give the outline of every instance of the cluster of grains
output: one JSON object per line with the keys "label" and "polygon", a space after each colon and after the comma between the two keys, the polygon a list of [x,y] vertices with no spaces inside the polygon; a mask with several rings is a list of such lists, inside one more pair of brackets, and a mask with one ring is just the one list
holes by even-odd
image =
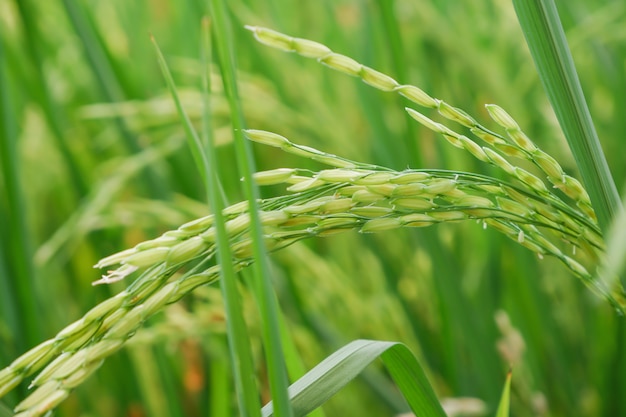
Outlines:
{"label": "cluster of grains", "polygon": [[284,51],[293,52],[308,58],[313,58],[332,69],[359,78],[367,84],[382,91],[398,93],[412,102],[422,107],[436,109],[441,116],[469,129],[472,134],[486,143],[488,147],[482,147],[466,136],[455,132],[446,126],[433,120],[413,109],[406,109],[411,116],[426,127],[440,134],[453,145],[468,151],[480,160],[497,166],[541,193],[547,193],[545,184],[531,173],[508,162],[502,155],[528,160],[535,165],[544,173],[551,184],[572,199],[584,214],[595,221],[595,215],[588,195],[579,181],[565,173],[556,160],[540,149],[530,140],[511,116],[498,106],[491,104],[485,106],[493,120],[506,130],[506,136],[491,131],[479,123],[464,111],[450,105],[442,100],[432,97],[416,86],[400,84],[392,77],[361,64],[349,57],[334,52],[325,45],[305,39],[295,38],[266,28],[246,26],[259,42]]}
{"label": "cluster of grains", "polygon": [[[415,170],[397,171],[347,160],[309,147],[297,145],[274,133],[249,129],[246,134],[250,140],[329,164],[331,168],[316,172],[283,168],[256,173],[255,179],[259,186],[284,183],[292,194],[260,201],[260,216],[268,249],[277,250],[305,238],[329,235],[351,230],[369,233],[404,227],[424,227],[439,223],[474,219],[502,233],[541,256],[549,255],[558,258],[593,290],[605,297],[618,308],[622,308],[621,290],[609,289],[593,278],[584,266],[563,252],[560,242],[565,241],[594,258],[603,252],[603,242],[595,223],[568,206],[548,191],[526,181],[510,184],[483,175],[441,170]],[[42,415],[65,399],[71,390],[81,383],[99,367],[105,358],[119,350],[145,320],[168,304],[176,301],[198,286],[215,281],[219,276],[219,266],[204,266],[216,251],[216,233],[213,216],[209,215],[187,223],[172,231],[101,260],[96,268],[116,267],[96,283],[107,283],[119,280],[140,269],[147,270],[127,290],[95,307],[81,319],[60,332],[56,337],[32,349],[0,372],[0,396],[4,395],[27,377],[41,370],[31,385],[38,388],[15,408],[23,416]],[[225,227],[233,249],[233,262],[239,270],[252,262],[248,202],[242,202],[224,209]],[[174,273],[184,267],[190,271],[176,279],[171,279]]]}
{"label": "cluster of grains", "polygon": [[[478,159],[502,169],[518,187],[540,198],[534,199],[524,193],[520,194],[515,190],[507,188],[509,196],[527,210],[546,217],[551,223],[571,223],[574,218],[586,225],[582,229],[570,224],[572,231],[579,234],[577,239],[561,235],[564,240],[575,245],[602,247],[602,239],[598,232],[596,216],[587,193],[579,181],[566,173],[555,159],[539,148],[520,128],[516,121],[498,105],[488,104],[486,108],[490,116],[506,133],[500,134],[489,130],[466,112],[428,94],[416,86],[401,84],[391,77],[364,65],[346,56],[334,52],[325,45],[305,39],[292,37],[263,27],[246,26],[259,42],[278,49],[314,59],[328,67],[351,76],[357,77],[367,84],[382,91],[398,93],[419,106],[437,110],[440,115],[466,129],[474,138],[478,138],[485,146],[480,145],[473,139],[429,118],[415,109],[405,108],[410,116],[423,125],[437,133],[454,146],[466,150]],[[507,158],[516,158],[530,162],[543,174],[550,185],[561,193],[553,193],[540,178],[528,171],[510,162]],[[601,284],[590,283],[594,279],[579,263],[559,256],[584,282],[593,287]],[[513,230],[498,220],[489,220],[485,222],[510,236]],[[518,241],[528,247],[533,246],[524,230],[520,230]],[[554,215],[552,208],[562,214],[567,213],[566,219]],[[623,290],[617,289],[615,297],[623,298]],[[601,250],[595,252],[594,261],[603,254]],[[531,248],[541,255],[541,251]]]}
{"label": "cluster of grains", "polygon": [[[0,371],[0,398],[35,372],[40,371],[29,386],[35,390],[15,407],[16,416],[26,417],[43,415],[55,407],[67,397],[73,388],[79,385],[98,369],[105,359],[118,351],[137,330],[146,319],[163,309],[165,305],[175,302],[198,286],[213,282],[219,278],[220,268],[218,264],[199,273],[190,272],[171,282],[167,281],[176,270],[162,264],[148,270],[126,290],[94,307],[80,319],[59,332],[55,337],[33,348],[15,360],[7,367]],[[238,262],[235,269],[239,270],[247,265],[243,262]]]}

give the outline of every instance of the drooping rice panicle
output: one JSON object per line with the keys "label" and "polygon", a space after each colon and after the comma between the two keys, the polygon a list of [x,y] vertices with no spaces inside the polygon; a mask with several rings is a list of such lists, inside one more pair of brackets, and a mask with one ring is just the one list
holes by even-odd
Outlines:
{"label": "drooping rice panicle", "polygon": [[[254,177],[262,184],[286,184],[294,194],[259,201],[260,216],[268,249],[276,251],[305,238],[330,235],[351,230],[367,233],[381,232],[402,227],[425,227],[439,223],[474,219],[502,233],[541,256],[555,256],[591,289],[607,299],[619,310],[625,309],[622,288],[608,288],[594,279],[586,267],[559,249],[559,242],[564,239],[595,257],[600,257],[604,248],[598,227],[546,190],[540,189],[529,181],[520,181],[516,186],[483,175],[445,170],[415,170],[397,171],[354,162],[307,147],[293,144],[285,138],[269,132],[246,131],[250,139],[287,150],[298,149],[298,154],[328,164],[333,168],[316,172],[287,168],[257,173]],[[140,243],[134,247],[102,259],[95,267],[102,268],[119,265],[96,283],[105,283],[120,280],[140,269],[147,269],[127,290],[101,303],[52,339],[30,350],[0,372],[0,397],[31,375],[41,371],[31,384],[36,390],[15,408],[24,416],[41,415],[66,398],[70,391],[81,383],[99,367],[104,359],[119,350],[145,320],[200,285],[215,281],[219,275],[219,265],[206,266],[215,254],[215,233],[213,217],[209,215],[187,223],[155,239]],[[237,270],[253,262],[249,232],[250,217],[247,204],[243,201],[223,210]],[[171,279],[183,266],[191,269],[177,278]],[[512,167],[511,174],[517,179],[517,167]]]}
{"label": "drooping rice panicle", "polygon": [[[556,160],[543,151],[529,139],[512,117],[497,105],[491,104],[485,105],[493,120],[506,130],[508,138],[490,130],[481,124],[463,110],[452,106],[443,100],[432,97],[416,86],[401,84],[391,77],[357,62],[351,58],[334,52],[325,45],[305,39],[293,37],[265,28],[253,26],[246,26],[260,43],[288,52],[293,52],[308,58],[313,58],[324,65],[343,73],[359,78],[368,85],[386,92],[395,92],[423,107],[437,109],[440,115],[467,128],[478,137],[494,148],[508,155],[527,160],[534,164],[545,174],[550,183],[575,201],[580,209],[594,221],[596,217],[588,195],[578,180],[566,174]],[[441,134],[455,146],[466,149],[484,162],[486,157],[469,138],[454,132],[447,127],[424,117],[420,122],[430,129]],[[415,118],[418,112],[410,114]]]}

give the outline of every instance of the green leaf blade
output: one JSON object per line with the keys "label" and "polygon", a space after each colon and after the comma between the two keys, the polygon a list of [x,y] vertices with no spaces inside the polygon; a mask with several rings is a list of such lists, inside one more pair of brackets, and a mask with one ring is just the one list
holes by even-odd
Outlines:
{"label": "green leaf blade", "polygon": [[516,12],[543,85],[574,156],[597,216],[601,229],[606,232],[616,213],[620,210],[621,204],[618,193],[603,152],[591,117],[557,11],[553,0],[513,0]]}
{"label": "green leaf blade", "polygon": [[[343,347],[328,357],[296,382],[288,389],[295,416],[303,416],[318,408],[362,372],[371,362],[380,357],[409,404],[413,412],[417,415],[427,417],[445,417],[445,414],[420,364],[406,346],[397,342],[362,340],[356,340]],[[263,417],[273,416],[273,403],[268,403],[263,409]]]}
{"label": "green leaf blade", "polygon": [[507,375],[500,402],[496,413],[496,417],[509,417],[510,401],[510,389],[511,383],[512,371],[509,371]]}

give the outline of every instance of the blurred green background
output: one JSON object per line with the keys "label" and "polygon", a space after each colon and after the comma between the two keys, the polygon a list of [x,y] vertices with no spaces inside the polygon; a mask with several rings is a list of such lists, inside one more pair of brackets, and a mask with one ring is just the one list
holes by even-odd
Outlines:
{"label": "blurred green background", "polygon": [[[100,301],[124,288],[124,284],[92,288],[100,273],[90,268],[98,259],[207,213],[203,188],[148,38],[155,35],[173,72],[187,110],[198,125],[201,110],[199,48],[200,18],[208,12],[206,3],[198,0],[172,1],[0,0],[0,369],[29,348],[51,336]],[[477,397],[485,402],[488,415],[494,413],[508,366],[513,366],[513,416],[575,416],[626,415],[626,352],[624,319],[592,295],[555,260],[542,260],[495,232],[470,222],[372,235],[345,234],[297,244],[273,255],[275,289],[303,360],[309,369],[337,348],[358,337],[405,342],[422,360],[440,397]],[[248,127],[273,131],[298,142],[352,159],[398,169],[428,167],[499,174],[410,121],[401,98],[374,90],[357,80],[332,72],[313,61],[258,45],[243,24],[266,26],[294,36],[315,40],[446,101],[486,122],[485,103],[497,103],[512,114],[531,138],[575,174],[575,165],[539,82],[512,7],[507,1],[345,0],[341,1],[230,0],[241,94]],[[219,287],[202,288],[148,323],[121,353],[113,358],[59,408],[58,415],[197,416],[235,416],[233,387],[229,374]],[[596,126],[619,189],[623,190],[626,171],[622,140],[626,130],[626,4],[621,0],[598,2],[557,2]],[[382,370],[373,369],[324,406],[328,415],[395,415],[406,407]],[[227,108],[216,71],[212,97],[224,186],[230,202],[242,200],[232,147]],[[321,168],[317,163],[256,146],[258,169],[286,167]],[[252,334],[258,334],[261,324],[250,296],[244,296]],[[268,396],[259,341],[253,341],[264,401]],[[10,407],[25,395],[25,386],[2,400]],[[285,190],[274,186],[262,191],[265,196],[277,195]]]}

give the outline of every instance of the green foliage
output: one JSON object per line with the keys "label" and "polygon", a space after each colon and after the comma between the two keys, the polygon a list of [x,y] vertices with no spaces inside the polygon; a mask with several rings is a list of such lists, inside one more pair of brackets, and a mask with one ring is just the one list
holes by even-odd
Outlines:
{"label": "green foliage", "polygon": [[[61,402],[57,415],[101,414],[200,415],[234,415],[236,402],[226,345],[223,301],[215,285],[221,269],[211,261],[191,263],[180,271],[151,269],[131,285],[90,286],[99,277],[88,269],[104,256],[151,239],[190,220],[207,216],[206,191],[146,34],[153,33],[160,43],[191,125],[201,131],[203,65],[199,59],[201,16],[209,10],[202,2],[37,2],[8,1],[0,5],[2,132],[0,195],[0,369],[14,363],[17,373],[2,371],[0,379],[17,388],[1,400],[12,408],[27,396],[30,376],[60,351],[76,352],[87,339],[95,342],[77,358],[63,354],[53,377],[40,377],[41,395]],[[338,348],[355,339],[399,340],[415,352],[440,398],[480,398],[493,414],[501,397],[501,379],[512,362],[515,370],[510,402],[515,415],[621,415],[625,413],[624,324],[607,303],[598,302],[558,261],[537,259],[533,253],[481,225],[439,223],[429,228],[399,229],[373,234],[346,233],[294,244],[272,254],[272,283],[282,310],[283,344],[289,344],[290,380],[295,380]],[[250,128],[275,132],[328,153],[400,173],[407,168],[435,171],[449,169],[504,181],[509,174],[476,159],[472,145],[459,137],[423,128],[403,113],[404,98],[379,92],[309,61],[258,46],[243,25],[263,26],[322,43],[425,93],[444,99],[437,110],[411,114],[430,127],[447,124],[451,116],[471,125],[462,109],[482,122],[489,119],[484,103],[497,103],[514,117],[520,132],[505,122],[506,136],[523,148],[525,134],[573,178],[579,177],[534,71],[511,5],[488,2],[330,1],[308,2],[229,0],[228,4],[243,116]],[[623,70],[623,2],[615,0],[601,5],[570,1],[559,10],[596,126],[619,189],[625,177],[621,139],[626,129]],[[408,410],[386,373],[374,367],[323,406],[329,415],[379,415]],[[229,106],[217,67],[212,67],[211,112],[219,175],[227,201],[243,201],[230,126]],[[255,365],[254,374],[263,403],[270,399],[260,335],[264,332],[251,283],[259,281],[245,275],[239,287]],[[313,178],[320,172],[319,162],[264,147],[254,147],[258,170],[298,167],[297,175]],[[522,151],[517,174],[528,181],[554,167],[551,159],[532,152],[538,167]],[[559,251],[592,269],[597,260],[558,242]],[[86,316],[16,364],[14,359],[89,311]],[[617,271],[624,244],[614,232],[615,247],[607,265]],[[285,194],[279,185],[260,190],[263,198]],[[378,230],[398,224],[389,221],[370,223],[367,229]],[[85,378],[117,350],[92,379]],[[499,130],[498,123],[484,122],[487,131]],[[179,250],[197,249],[195,239]],[[457,135],[470,136],[462,125]],[[463,148],[449,147],[440,137]]]}
{"label": "green foliage", "polygon": [[[361,373],[366,366],[376,359],[380,357],[400,390],[409,403],[411,409],[416,415],[445,417],[445,413],[441,407],[421,367],[411,352],[403,345],[399,343],[367,340],[357,340],[343,347],[328,357],[290,387],[290,396],[296,416],[304,416],[325,403],[328,399]],[[263,416],[274,416],[273,402],[264,407]]]}

